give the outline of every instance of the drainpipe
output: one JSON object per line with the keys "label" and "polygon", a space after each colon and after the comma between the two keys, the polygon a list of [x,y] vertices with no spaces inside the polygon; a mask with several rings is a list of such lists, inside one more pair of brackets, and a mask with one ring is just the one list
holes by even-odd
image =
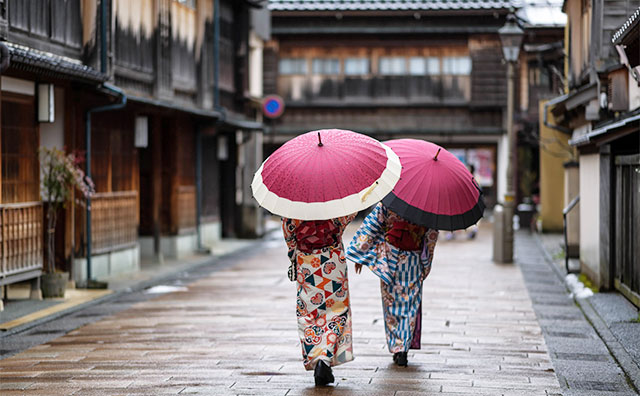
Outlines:
{"label": "drainpipe", "polygon": [[[119,109],[125,107],[127,102],[127,98],[123,91],[105,82],[101,87],[120,97],[120,101],[117,103],[91,108],[86,111],[85,142],[86,140],[86,175],[89,179],[91,176],[91,117],[92,113],[104,112]],[[92,278],[91,267],[91,249],[92,245],[91,224],[91,197],[87,198],[86,211],[86,236],[87,282],[87,286],[88,288]]]}

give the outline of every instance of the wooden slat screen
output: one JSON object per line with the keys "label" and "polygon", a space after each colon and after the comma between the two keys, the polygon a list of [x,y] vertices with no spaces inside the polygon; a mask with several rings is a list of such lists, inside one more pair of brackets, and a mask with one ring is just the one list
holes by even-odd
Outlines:
{"label": "wooden slat screen", "polygon": [[640,249],[640,230],[638,226],[640,222],[640,155],[616,156],[615,189],[615,250],[614,254],[615,266],[614,282],[617,289],[627,296],[631,301],[640,307],[640,258],[637,253]]}
{"label": "wooden slat screen", "polygon": [[178,232],[195,228],[196,224],[196,193],[195,186],[177,186],[175,194],[175,223],[178,228]]}
{"label": "wooden slat screen", "polygon": [[134,245],[137,241],[138,234],[137,205],[137,191],[126,191],[122,192],[102,193],[95,194],[92,198],[92,253],[98,254],[113,251]]}
{"label": "wooden slat screen", "polygon": [[33,98],[29,97],[14,98],[7,94],[3,93],[1,130],[2,172],[2,204],[15,203],[34,202],[40,199],[38,148],[39,144],[39,135],[35,120]]}
{"label": "wooden slat screen", "polygon": [[0,256],[1,260],[0,277],[8,276],[35,269],[42,269],[43,263],[43,247],[42,243],[43,235],[43,207],[41,202],[0,205]]}

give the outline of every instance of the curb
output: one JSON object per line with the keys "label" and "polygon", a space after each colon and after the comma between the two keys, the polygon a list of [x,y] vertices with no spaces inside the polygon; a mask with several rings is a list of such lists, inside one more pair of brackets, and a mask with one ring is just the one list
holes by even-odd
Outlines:
{"label": "curb", "polygon": [[[627,381],[636,393],[640,393],[640,369],[627,351],[620,343],[604,321],[597,312],[591,303],[588,298],[582,299],[573,297],[573,300],[580,309],[587,320],[592,326],[609,351],[611,355],[627,377]],[[566,290],[569,291],[564,280],[565,274],[554,264],[553,259],[549,253],[545,248],[538,233],[534,233],[534,239],[538,247],[542,251],[546,262],[562,282]]]}
{"label": "curb", "polygon": [[638,393],[640,389],[640,368],[634,361],[626,350],[620,343],[594,308],[588,298],[586,299],[581,299],[573,298],[587,319],[591,324],[596,332],[600,337],[613,357],[625,374],[630,385]]}

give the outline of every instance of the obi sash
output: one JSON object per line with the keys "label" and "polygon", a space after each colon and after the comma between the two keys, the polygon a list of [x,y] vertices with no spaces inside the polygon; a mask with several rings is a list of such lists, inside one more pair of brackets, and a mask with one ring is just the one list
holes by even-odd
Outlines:
{"label": "obi sash", "polygon": [[427,228],[413,224],[406,221],[396,220],[386,232],[385,237],[386,241],[398,249],[406,251],[414,251],[421,250],[423,247],[424,236]]}
{"label": "obi sash", "polygon": [[329,246],[336,245],[339,239],[339,235],[340,229],[334,224],[333,220],[314,220],[310,221],[304,221],[297,228],[295,232],[295,238],[297,243],[297,247],[301,252],[310,253],[314,250]]}

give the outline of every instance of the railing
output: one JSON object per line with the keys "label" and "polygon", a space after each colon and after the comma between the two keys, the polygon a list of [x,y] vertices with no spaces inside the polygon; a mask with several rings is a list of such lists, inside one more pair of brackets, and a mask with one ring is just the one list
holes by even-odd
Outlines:
{"label": "railing", "polygon": [[[0,274],[0,284],[8,283],[4,278],[13,277],[19,277],[29,272],[34,272],[37,277],[43,265],[43,206],[41,202],[32,202],[30,203],[8,204],[0,205],[0,257],[1,261]],[[23,276],[20,280],[29,278],[29,276]]]}
{"label": "railing", "polygon": [[337,76],[314,76],[310,77],[294,75],[295,76],[278,76],[278,92],[289,102],[307,104],[339,103],[431,103],[468,102],[470,98],[470,75],[406,76],[343,77]]}
{"label": "railing", "polygon": [[196,225],[196,191],[195,186],[177,186],[175,192],[174,219],[173,223],[177,229],[178,233],[194,229]]}
{"label": "railing", "polygon": [[122,192],[98,193],[92,197],[92,253],[99,254],[121,249],[132,246],[137,243],[138,235],[137,191],[126,191]]}

